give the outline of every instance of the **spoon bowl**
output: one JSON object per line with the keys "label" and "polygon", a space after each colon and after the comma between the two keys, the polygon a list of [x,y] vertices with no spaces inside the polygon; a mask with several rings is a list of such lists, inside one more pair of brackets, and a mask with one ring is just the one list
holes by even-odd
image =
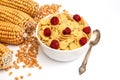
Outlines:
{"label": "spoon bowl", "polygon": [[[91,39],[90,43],[91,45],[96,45],[99,42],[100,39],[100,31],[97,29],[93,31],[93,35],[92,36],[93,39]],[[93,38],[94,37],[94,38]]]}

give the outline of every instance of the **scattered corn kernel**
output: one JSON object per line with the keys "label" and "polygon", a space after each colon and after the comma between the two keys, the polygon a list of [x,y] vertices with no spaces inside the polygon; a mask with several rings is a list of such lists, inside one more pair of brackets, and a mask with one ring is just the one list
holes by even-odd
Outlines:
{"label": "scattered corn kernel", "polygon": [[28,74],[27,76],[31,76],[33,74],[29,73]]}
{"label": "scattered corn kernel", "polygon": [[13,73],[14,72],[9,72],[9,76],[11,76]]}
{"label": "scattered corn kernel", "polygon": [[20,79],[23,79],[24,77],[25,76],[20,76]]}
{"label": "scattered corn kernel", "polygon": [[17,77],[15,77],[15,80],[19,80],[19,78]]}

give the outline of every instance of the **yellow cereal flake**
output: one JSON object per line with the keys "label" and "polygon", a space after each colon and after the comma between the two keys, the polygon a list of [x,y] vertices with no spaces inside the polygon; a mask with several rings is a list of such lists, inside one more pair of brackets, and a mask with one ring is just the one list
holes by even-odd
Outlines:
{"label": "yellow cereal flake", "polygon": [[86,26],[86,25],[85,21],[83,17],[81,17],[81,19],[80,24],[84,26]]}
{"label": "yellow cereal flake", "polygon": [[54,30],[56,31],[53,31],[50,37],[51,39],[55,39],[58,38],[59,33],[58,30]]}
{"label": "yellow cereal flake", "polygon": [[78,24],[76,21],[72,21],[71,25],[75,28],[73,29],[80,28],[79,22]]}
{"label": "yellow cereal flake", "polygon": [[70,50],[76,49],[77,47],[78,46],[74,43],[71,43],[69,47],[70,47]]}
{"label": "yellow cereal flake", "polygon": [[86,35],[88,36],[88,40],[90,38],[91,34]]}
{"label": "yellow cereal flake", "polygon": [[77,48],[81,47],[81,46],[78,41],[76,42]]}
{"label": "yellow cereal flake", "polygon": [[69,46],[67,47],[66,48],[65,50],[70,50]]}
{"label": "yellow cereal flake", "polygon": [[79,31],[78,30],[74,30],[72,33],[73,35],[77,37],[79,34],[78,33]]}
{"label": "yellow cereal flake", "polygon": [[80,25],[79,28],[80,31],[82,31],[84,27],[83,25]]}
{"label": "yellow cereal flake", "polygon": [[50,19],[48,18],[44,19],[41,19],[39,24],[43,25],[50,24]]}
{"label": "yellow cereal flake", "polygon": [[84,37],[88,38],[86,39],[88,40],[89,39],[87,34],[83,32]]}
{"label": "yellow cereal flake", "polygon": [[77,39],[84,37],[84,32],[83,31],[79,31],[77,37]]}
{"label": "yellow cereal flake", "polygon": [[71,38],[72,38],[72,35],[59,35],[59,38],[57,38],[61,41]]}
{"label": "yellow cereal flake", "polygon": [[60,33],[61,35],[63,31],[67,26],[66,23],[60,23],[62,24],[58,26],[58,30]]}
{"label": "yellow cereal flake", "polygon": [[69,20],[65,22],[66,26],[67,27],[68,27],[72,30],[74,30],[74,26],[75,26],[73,21]]}
{"label": "yellow cereal flake", "polygon": [[67,21],[68,18],[67,17],[65,14],[61,14],[59,15],[60,23],[65,23],[63,22]]}
{"label": "yellow cereal flake", "polygon": [[66,49],[68,45],[65,41],[61,41],[60,44],[60,49],[66,50],[64,49]]}
{"label": "yellow cereal flake", "polygon": [[50,46],[52,39],[49,39],[49,41],[44,41],[44,43],[48,46]]}
{"label": "yellow cereal flake", "polygon": [[40,28],[42,31],[46,28],[50,28],[50,26],[44,25],[45,26],[41,26]]}
{"label": "yellow cereal flake", "polygon": [[41,37],[41,39],[47,41],[45,40],[49,40],[49,37],[44,36],[43,31],[39,31],[38,35],[42,35],[38,37]]}

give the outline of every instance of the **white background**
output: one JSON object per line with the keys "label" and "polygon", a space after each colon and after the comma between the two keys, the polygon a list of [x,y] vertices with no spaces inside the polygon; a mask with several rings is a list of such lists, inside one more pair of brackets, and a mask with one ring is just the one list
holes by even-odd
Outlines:
{"label": "white background", "polygon": [[9,77],[7,72],[1,71],[0,74],[0,80],[14,80],[14,78],[13,76],[25,75],[29,72],[33,73],[31,77],[25,77],[24,80],[120,80],[120,55],[119,57],[120,51],[120,35],[119,37],[120,31],[120,24],[119,26],[120,20],[120,0],[58,0],[36,0],[40,5],[53,3],[62,4],[64,8],[68,10],[71,13],[77,13],[83,16],[90,25],[94,31],[94,29],[99,29],[101,33],[101,39],[98,45],[97,45],[92,49],[88,64],[87,65],[87,69],[85,73],[80,76],[78,73],[78,69],[81,64],[84,57],[84,56],[72,62],[65,63],[57,62],[54,61],[48,58],[40,51],[40,53],[38,56],[39,62],[43,68],[42,70],[32,69],[25,70],[21,70],[15,71],[12,77]]}

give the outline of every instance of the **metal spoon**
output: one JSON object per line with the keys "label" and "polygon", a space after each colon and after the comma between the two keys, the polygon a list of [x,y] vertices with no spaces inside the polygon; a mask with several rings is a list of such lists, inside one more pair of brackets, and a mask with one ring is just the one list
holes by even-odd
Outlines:
{"label": "metal spoon", "polygon": [[92,47],[98,43],[100,39],[100,31],[96,29],[96,30],[93,31],[93,34],[91,39],[92,39],[90,42],[89,46],[90,44],[90,46],[86,54],[81,66],[79,68],[79,73],[80,75],[84,73],[86,70],[86,66],[88,61],[88,57],[89,58]]}

